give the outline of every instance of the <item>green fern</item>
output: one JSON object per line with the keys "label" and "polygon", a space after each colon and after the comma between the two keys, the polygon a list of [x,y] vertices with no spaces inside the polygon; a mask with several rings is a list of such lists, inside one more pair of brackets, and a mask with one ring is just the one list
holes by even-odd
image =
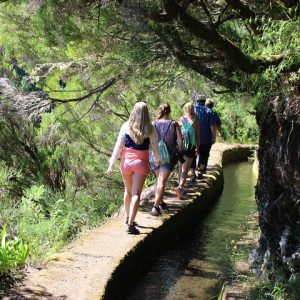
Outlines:
{"label": "green fern", "polygon": [[1,236],[0,259],[0,275],[8,274],[24,266],[29,252],[29,245],[24,243],[16,237],[11,240],[7,240],[8,235],[6,231],[6,223],[1,232]]}

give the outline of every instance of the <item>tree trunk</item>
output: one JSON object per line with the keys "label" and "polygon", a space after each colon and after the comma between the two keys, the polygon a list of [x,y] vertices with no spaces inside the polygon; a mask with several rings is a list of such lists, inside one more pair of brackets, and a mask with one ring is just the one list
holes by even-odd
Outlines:
{"label": "tree trunk", "polygon": [[270,101],[265,113],[260,119],[260,138],[258,155],[260,163],[259,178],[256,193],[256,199],[258,207],[261,233],[260,246],[260,253],[264,259],[266,270],[272,271],[274,267],[282,267],[286,275],[289,276],[300,271],[300,160],[300,148],[299,144],[300,130],[300,99],[298,90],[298,94],[291,97],[279,96]]}

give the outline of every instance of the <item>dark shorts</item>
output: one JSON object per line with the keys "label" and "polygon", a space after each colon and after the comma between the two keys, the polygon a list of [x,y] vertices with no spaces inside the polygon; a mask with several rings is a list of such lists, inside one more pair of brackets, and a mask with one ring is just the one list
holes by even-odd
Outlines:
{"label": "dark shorts", "polygon": [[192,148],[188,148],[187,150],[183,150],[182,154],[183,152],[183,156],[184,155],[190,158],[194,158],[196,156],[195,154],[196,148],[194,147]]}

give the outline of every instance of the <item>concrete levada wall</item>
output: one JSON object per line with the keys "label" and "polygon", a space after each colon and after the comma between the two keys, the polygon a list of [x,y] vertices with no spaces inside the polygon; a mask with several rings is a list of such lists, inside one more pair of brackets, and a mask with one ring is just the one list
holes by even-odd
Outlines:
{"label": "concrete levada wall", "polygon": [[158,256],[163,248],[173,239],[183,234],[190,228],[194,227],[199,221],[212,207],[216,202],[222,192],[224,183],[223,170],[223,166],[228,163],[246,160],[252,155],[256,147],[252,145],[227,144],[217,144],[212,147],[209,162],[209,169],[203,179],[197,182],[192,193],[189,193],[189,199],[182,201],[177,201],[171,213],[164,217],[163,222],[158,226],[153,226],[153,230],[148,233],[135,245],[126,253],[115,268],[106,284],[101,297],[103,299],[123,299],[126,292],[139,276],[139,275],[147,270],[148,265]]}

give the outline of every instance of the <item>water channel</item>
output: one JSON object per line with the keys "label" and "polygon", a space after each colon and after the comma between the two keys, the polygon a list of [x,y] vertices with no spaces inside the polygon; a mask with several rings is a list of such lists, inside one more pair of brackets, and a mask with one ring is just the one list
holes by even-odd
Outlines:
{"label": "water channel", "polygon": [[254,191],[256,180],[252,172],[252,164],[246,162],[230,164],[224,168],[224,175],[225,181],[223,193],[216,204],[208,215],[203,220],[199,221],[199,225],[189,232],[182,238],[173,242],[153,264],[149,271],[135,283],[134,288],[127,297],[127,300],[153,300],[166,299],[170,300],[185,299],[198,299],[202,300],[211,299],[216,299],[220,290],[221,284],[220,276],[222,275],[222,271],[228,266],[229,257],[232,252],[230,241],[238,238],[241,226],[246,223],[247,217],[255,210]]}

